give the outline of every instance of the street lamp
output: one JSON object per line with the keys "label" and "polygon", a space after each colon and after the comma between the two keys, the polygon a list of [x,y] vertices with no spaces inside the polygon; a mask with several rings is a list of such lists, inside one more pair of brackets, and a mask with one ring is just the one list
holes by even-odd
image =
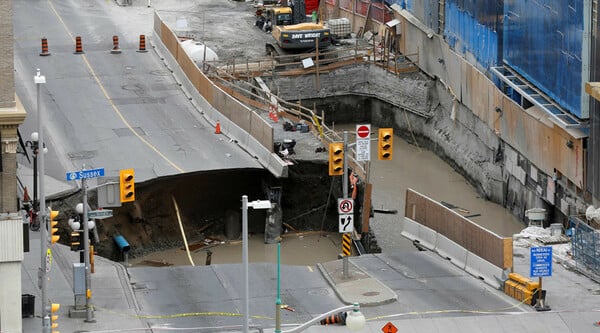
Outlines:
{"label": "street lamp", "polygon": [[242,195],[242,232],[243,240],[242,255],[244,274],[244,319],[243,332],[248,333],[249,329],[249,288],[248,265],[248,214],[247,212],[249,207],[256,209],[272,209],[272,203],[268,200],[257,200],[249,203],[247,195]]}
{"label": "street lamp", "polygon": [[[35,231],[39,230],[39,225],[38,214],[39,210],[38,193],[38,189],[37,156],[39,152],[39,132],[32,132],[30,136],[30,140],[26,141],[25,146],[31,149],[33,158],[33,198],[31,206],[31,213],[30,217],[31,219],[31,223],[30,227]],[[44,142],[44,146],[42,150],[43,153],[47,153],[48,149],[46,147]]]}

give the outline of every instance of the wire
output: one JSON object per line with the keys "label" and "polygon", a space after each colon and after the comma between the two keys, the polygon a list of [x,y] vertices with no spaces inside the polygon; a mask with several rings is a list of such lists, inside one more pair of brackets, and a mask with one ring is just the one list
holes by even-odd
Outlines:
{"label": "wire", "polygon": [[184,229],[182,223],[177,203],[173,195],[171,195],[173,203],[175,208],[178,221],[180,229],[184,243],[185,247],[191,266],[195,266],[194,262],[190,253],[188,244]]}

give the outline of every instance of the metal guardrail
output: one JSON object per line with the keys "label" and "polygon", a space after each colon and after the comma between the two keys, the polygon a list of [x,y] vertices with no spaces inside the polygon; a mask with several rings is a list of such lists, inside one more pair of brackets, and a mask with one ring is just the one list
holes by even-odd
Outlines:
{"label": "metal guardrail", "polygon": [[[242,62],[236,59],[205,62],[204,67],[204,73],[214,82],[241,102],[263,110],[267,112],[274,108],[290,117],[308,124],[313,134],[326,144],[333,142],[343,141],[342,135],[325,125],[325,116],[303,106],[299,103],[291,103],[280,98],[274,93],[263,94],[255,93],[256,86],[251,83],[251,78],[263,76],[287,76],[317,74],[345,66],[366,63],[372,63],[397,75],[408,72],[419,70],[418,61],[410,60],[414,58],[418,59],[418,54],[404,55],[393,54],[375,46],[361,47],[356,43],[355,47],[342,48],[335,50],[323,52],[319,51],[257,59],[248,59]],[[359,176],[366,177],[365,165],[355,160],[354,148],[348,153],[350,165]],[[305,69],[302,59],[313,59],[314,66]],[[273,105],[274,100],[277,104]]]}

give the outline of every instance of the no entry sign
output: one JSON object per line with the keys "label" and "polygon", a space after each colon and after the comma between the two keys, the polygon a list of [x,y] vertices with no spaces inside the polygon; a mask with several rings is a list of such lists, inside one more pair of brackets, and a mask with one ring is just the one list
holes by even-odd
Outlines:
{"label": "no entry sign", "polygon": [[360,124],[356,126],[356,159],[358,161],[370,161],[370,143],[371,139],[370,138],[371,128],[370,124]]}
{"label": "no entry sign", "polygon": [[356,133],[358,138],[363,138],[361,139],[368,138],[369,138],[370,134],[370,125],[357,125],[356,128]]}

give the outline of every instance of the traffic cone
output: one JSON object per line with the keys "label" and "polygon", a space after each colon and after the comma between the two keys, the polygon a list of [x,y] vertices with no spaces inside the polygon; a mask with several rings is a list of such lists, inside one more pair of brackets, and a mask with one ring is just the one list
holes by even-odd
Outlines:
{"label": "traffic cone", "polygon": [[139,50],[138,48],[137,52],[147,52],[145,42],[145,35],[140,35],[139,38]]}
{"label": "traffic cone", "polygon": [[346,312],[338,312],[340,313],[331,315],[320,321],[320,324],[323,325],[337,324],[344,325],[346,324]]}
{"label": "traffic cone", "polygon": [[82,54],[84,53],[82,45],[82,40],[80,36],[76,36],[76,48],[74,54]]}
{"label": "traffic cone", "polygon": [[276,124],[279,120],[277,113],[278,112],[273,112],[273,116],[272,119]]}
{"label": "traffic cone", "polygon": [[217,121],[215,129],[215,134],[221,134],[221,128],[220,123],[221,122]]}
{"label": "traffic cone", "polygon": [[110,54],[120,54],[121,52],[120,48],[119,47],[119,43],[118,36],[114,35],[116,36],[113,36],[113,48],[110,52],[112,53]]}
{"label": "traffic cone", "polygon": [[42,56],[46,56],[50,55],[49,51],[48,50],[48,46],[47,37],[46,39],[45,37],[41,39],[42,52],[38,55]]}

